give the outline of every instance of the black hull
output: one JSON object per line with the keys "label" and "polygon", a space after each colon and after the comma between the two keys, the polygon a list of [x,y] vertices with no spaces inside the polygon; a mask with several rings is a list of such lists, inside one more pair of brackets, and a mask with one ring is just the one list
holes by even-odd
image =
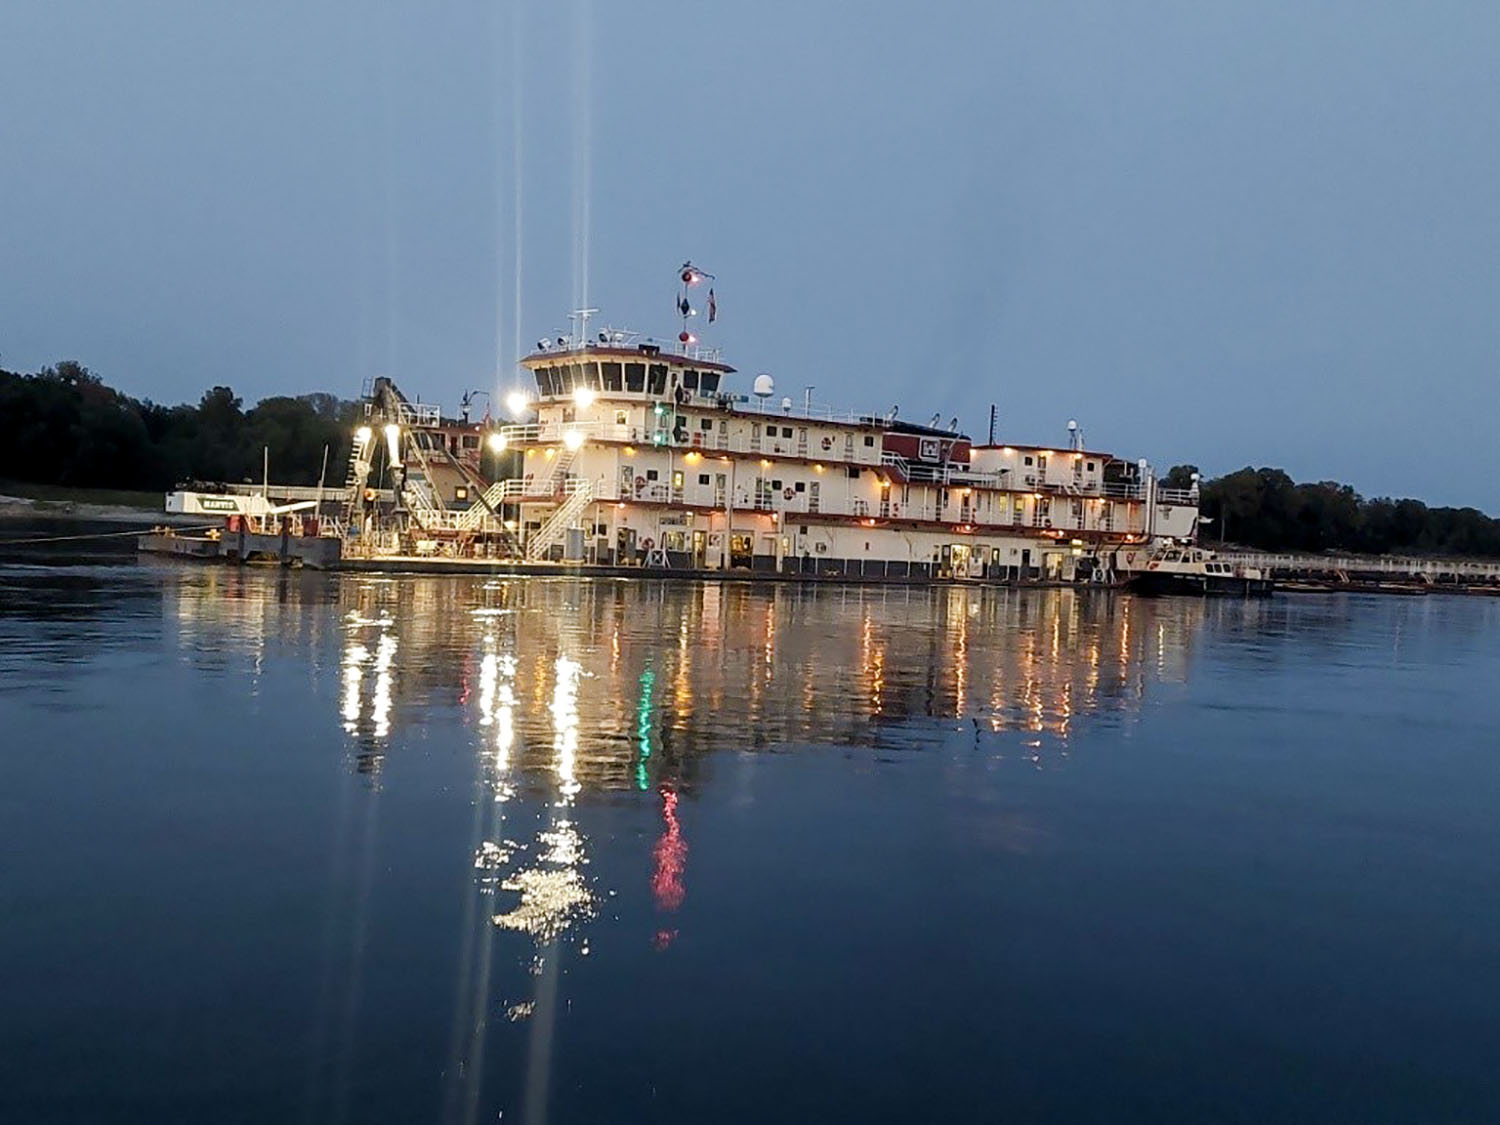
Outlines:
{"label": "black hull", "polygon": [[1148,595],[1180,595],[1248,597],[1269,595],[1272,591],[1273,585],[1270,579],[1254,579],[1223,575],[1189,575],[1146,572],[1133,576],[1126,585],[1130,591]]}

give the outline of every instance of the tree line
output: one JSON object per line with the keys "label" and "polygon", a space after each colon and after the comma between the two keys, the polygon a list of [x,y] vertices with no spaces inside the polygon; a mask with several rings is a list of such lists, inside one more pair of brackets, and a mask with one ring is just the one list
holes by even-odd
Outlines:
{"label": "tree line", "polygon": [[261,480],[263,451],[268,449],[272,477],[282,483],[317,484],[327,446],[329,484],[342,485],[357,405],[323,393],[264,398],[248,410],[230,387],[216,386],[204,393],[196,405],[165,406],[131,397],[110,387],[80,363],[65,361],[30,375],[0,369],[0,479],[78,487],[165,491],[187,480],[234,482]]}
{"label": "tree line", "polygon": [[[1201,540],[1211,545],[1218,541],[1274,551],[1389,553],[1500,557],[1500,521],[1475,508],[1431,507],[1416,499],[1363,498],[1349,485],[1334,482],[1296,483],[1281,469],[1249,467],[1200,483]],[[1187,488],[1198,469],[1190,464],[1174,467],[1162,481],[1166,487]]]}

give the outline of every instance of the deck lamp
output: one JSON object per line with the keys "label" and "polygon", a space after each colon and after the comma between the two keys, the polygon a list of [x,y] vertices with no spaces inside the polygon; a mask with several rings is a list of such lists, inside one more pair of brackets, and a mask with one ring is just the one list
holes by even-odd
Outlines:
{"label": "deck lamp", "polygon": [[571,451],[577,451],[584,443],[584,436],[581,431],[575,429],[566,431],[563,436],[563,444]]}
{"label": "deck lamp", "polygon": [[489,449],[494,453],[500,453],[506,448],[507,442],[505,435],[497,431],[492,431],[487,438],[487,444]]}
{"label": "deck lamp", "polygon": [[527,412],[529,401],[525,393],[518,389],[509,393],[506,398],[506,407],[511,414],[518,417]]}
{"label": "deck lamp", "polygon": [[580,386],[574,389],[573,396],[575,404],[580,408],[586,409],[593,404],[596,398],[596,393],[593,388],[586,386]]}
{"label": "deck lamp", "polygon": [[387,442],[390,459],[393,463],[400,461],[399,443],[400,439],[400,426],[393,422],[387,424],[384,428],[384,432]]}
{"label": "deck lamp", "polygon": [[360,445],[365,445],[372,439],[372,429],[367,425],[362,425],[356,429],[354,434],[356,442]]}

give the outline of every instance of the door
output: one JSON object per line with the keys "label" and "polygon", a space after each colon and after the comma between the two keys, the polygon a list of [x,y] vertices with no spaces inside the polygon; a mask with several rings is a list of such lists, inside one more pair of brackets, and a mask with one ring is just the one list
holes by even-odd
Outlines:
{"label": "door", "polygon": [[730,535],[730,567],[751,568],[753,555],[753,537],[748,534],[737,534]]}
{"label": "door", "polygon": [[956,544],[951,546],[951,565],[952,573],[958,577],[968,577],[968,571],[970,550],[967,544]]}
{"label": "door", "polygon": [[692,564],[695,568],[702,569],[706,567],[707,535],[704,530],[695,530],[692,534]]}

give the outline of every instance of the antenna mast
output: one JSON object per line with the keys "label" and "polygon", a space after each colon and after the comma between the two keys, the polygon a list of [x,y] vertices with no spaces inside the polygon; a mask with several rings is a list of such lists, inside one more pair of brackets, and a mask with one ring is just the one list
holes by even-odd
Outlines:
{"label": "antenna mast", "polygon": [[679,269],[680,290],[677,300],[677,310],[683,324],[678,338],[685,352],[698,342],[698,337],[689,329],[689,321],[699,314],[690,299],[690,290],[706,281],[709,285],[707,300],[707,322],[711,325],[717,318],[717,307],[713,284],[715,276],[696,267],[689,261],[685,261]]}

